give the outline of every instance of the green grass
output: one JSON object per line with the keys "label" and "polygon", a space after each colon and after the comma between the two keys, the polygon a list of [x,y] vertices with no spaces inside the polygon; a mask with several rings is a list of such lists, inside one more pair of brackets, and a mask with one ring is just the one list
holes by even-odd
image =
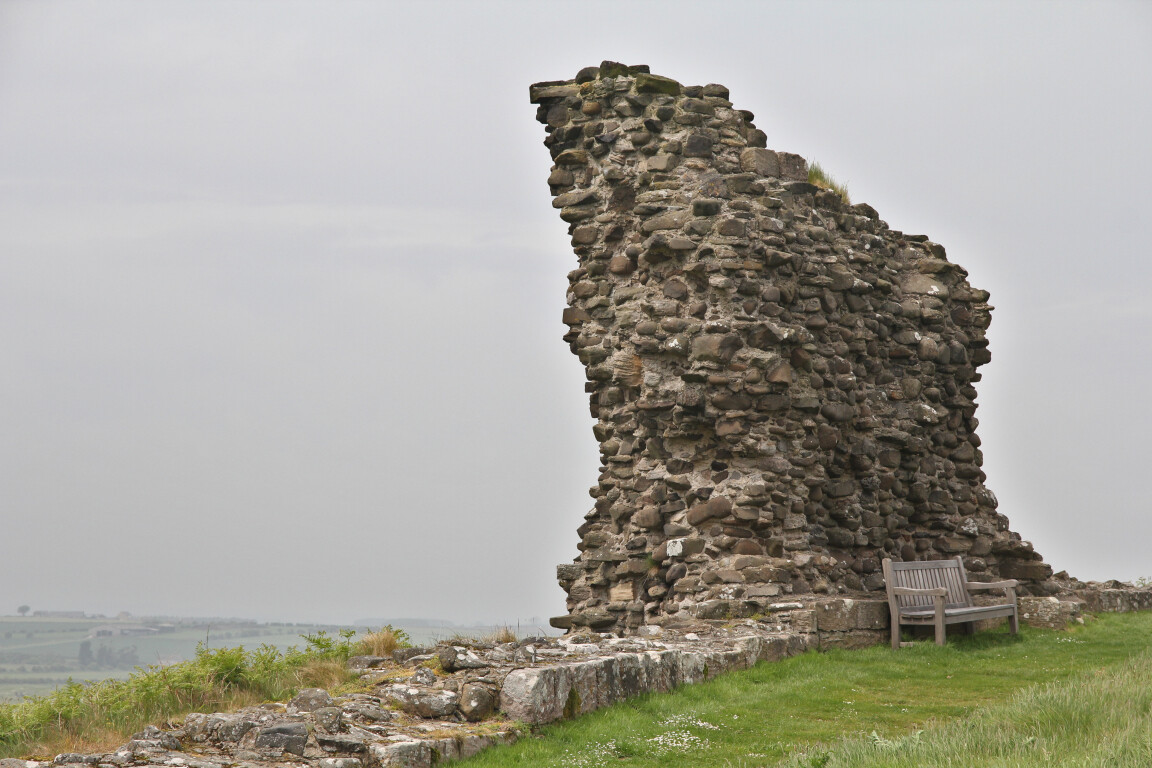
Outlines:
{"label": "green grass", "polygon": [[955,765],[1012,768],[1019,766],[1152,766],[1152,656],[1146,653],[1115,667],[1094,673],[1082,672],[1069,681],[1032,687],[1019,692],[1006,703],[983,708],[971,716],[942,726],[889,740],[874,731],[868,736],[843,740],[832,747],[797,757],[789,764],[798,768],[821,764],[829,768],[914,768]]}
{"label": "green grass", "polygon": [[818,162],[813,161],[808,168],[808,182],[820,188],[834,191],[839,194],[845,204],[850,204],[850,198],[846,185],[838,182],[829,174],[826,172]]}
{"label": "green grass", "polygon": [[[493,749],[463,764],[471,768],[518,766],[624,767],[715,766],[719,768],[758,768],[765,766],[1081,765],[1077,762],[993,762],[993,758],[963,751],[968,742],[991,739],[985,732],[964,730],[983,723],[990,728],[1006,718],[991,708],[1017,706],[1000,741],[1035,738],[1025,746],[1043,750],[1052,731],[1086,729],[1074,738],[1097,750],[1121,749],[1119,763],[1100,762],[1103,752],[1091,752],[1090,765],[1149,765],[1139,757],[1148,744],[1147,695],[1131,697],[1135,712],[1114,702],[1126,694],[1106,681],[1133,678],[1152,689],[1136,672],[1150,668],[1146,659],[1130,660],[1152,652],[1152,614],[1105,615],[1076,630],[1061,632],[1024,628],[1019,639],[1000,631],[953,638],[942,649],[927,641],[895,653],[885,645],[862,650],[809,654],[735,673],[664,695],[647,695],[578,719],[551,725],[513,746]],[[1080,699],[1098,703],[1073,710],[1053,702]],[[1087,717],[1093,706],[1101,708],[1111,721]],[[936,743],[942,739],[932,757],[915,752]],[[1123,732],[1122,746],[1101,743]],[[1087,690],[1104,689],[1090,699]]]}

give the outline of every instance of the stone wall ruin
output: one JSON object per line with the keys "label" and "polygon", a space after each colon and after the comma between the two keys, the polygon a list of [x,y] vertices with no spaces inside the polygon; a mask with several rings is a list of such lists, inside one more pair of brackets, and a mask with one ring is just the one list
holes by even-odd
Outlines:
{"label": "stone wall ruin", "polygon": [[753,614],[802,595],[884,593],[880,561],[963,557],[972,579],[1018,578],[1024,595],[1051,593],[1051,568],[1010,527],[985,483],[975,415],[977,368],[988,362],[989,294],[968,284],[965,269],[947,260],[943,245],[891,229],[868,204],[848,205],[838,193],[809,184],[805,159],[769,149],[750,112],[734,109],[723,85],[687,86],[637,67],[606,62],[569,79],[530,87],[554,162],[548,182],[580,264],[569,276],[566,340],[583,364],[603,465],[575,562],[557,567],[570,614],[553,620],[555,626],[627,631],[642,625]]}

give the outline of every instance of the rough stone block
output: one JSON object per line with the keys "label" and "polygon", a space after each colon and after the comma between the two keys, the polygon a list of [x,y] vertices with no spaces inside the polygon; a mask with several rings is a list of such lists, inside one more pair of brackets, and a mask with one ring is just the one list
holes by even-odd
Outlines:
{"label": "rough stone block", "polygon": [[307,725],[302,722],[291,722],[287,723],[279,723],[259,729],[256,736],[254,746],[260,750],[269,750],[298,755],[303,755],[308,735]]}
{"label": "rough stone block", "polygon": [[1052,569],[1050,565],[1041,561],[1032,561],[1026,562],[1015,560],[1010,560],[1000,564],[1000,577],[1007,579],[1016,579],[1024,581],[1042,581],[1052,576]]}
{"label": "rough stone block", "polygon": [[781,175],[780,161],[776,153],[771,150],[759,148],[748,148],[743,151],[740,156],[741,169],[765,177],[777,177]]}
{"label": "rough stone block", "polygon": [[635,86],[638,93],[643,93],[662,94],[674,96],[679,96],[681,92],[681,85],[676,81],[669,78],[648,74],[637,74],[635,81]]}
{"label": "rough stone block", "polygon": [[780,174],[783,178],[802,181],[806,181],[808,177],[807,161],[802,157],[795,154],[784,152],[778,152],[777,154],[780,166]]}
{"label": "rough stone block", "polygon": [[889,624],[889,610],[886,600],[872,600],[841,598],[818,602],[815,607],[817,629],[821,632],[846,632],[852,630],[875,630],[887,628]]}

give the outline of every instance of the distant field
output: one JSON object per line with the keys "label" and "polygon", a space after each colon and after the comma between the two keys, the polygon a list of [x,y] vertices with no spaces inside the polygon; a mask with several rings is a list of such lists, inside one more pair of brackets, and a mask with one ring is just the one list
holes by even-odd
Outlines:
{"label": "distant field", "polygon": [[[78,681],[128,677],[137,666],[164,665],[192,658],[199,642],[213,648],[243,646],[250,649],[266,644],[282,649],[305,646],[302,635],[325,631],[335,635],[342,627],[324,625],[183,619],[163,622],[146,619],[88,619],[0,616],[0,702],[18,701],[26,696],[49,693],[72,679]],[[458,635],[479,637],[493,633],[499,627],[489,626],[462,627],[446,623],[442,626],[430,621],[421,621],[408,626],[396,621],[393,626],[405,630],[415,645],[429,644]],[[159,631],[136,635],[92,636],[100,629],[112,632],[128,630],[140,626],[154,627]],[[522,636],[557,633],[549,628],[512,626]],[[348,628],[360,630],[374,629],[386,622],[377,622],[370,626]],[[82,645],[88,645],[86,663],[82,663]]]}

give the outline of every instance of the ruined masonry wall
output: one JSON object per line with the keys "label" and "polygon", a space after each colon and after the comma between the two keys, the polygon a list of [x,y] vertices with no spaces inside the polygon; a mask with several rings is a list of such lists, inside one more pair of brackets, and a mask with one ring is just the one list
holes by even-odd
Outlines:
{"label": "ruined masonry wall", "polygon": [[931,559],[961,555],[973,579],[1019,578],[1025,594],[1051,591],[1049,566],[1010,527],[985,483],[975,413],[977,367],[988,362],[989,295],[968,285],[965,269],[947,260],[943,245],[890,229],[869,204],[846,205],[837,193],[808,184],[805,159],[769,149],[750,112],[734,109],[723,85],[691,86],[607,61],[569,81],[540,83],[530,88],[554,163],[548,182],[580,265],[569,276],[566,340],[583,363],[603,464],[574,563],[557,567],[570,614],[553,620],[556,626],[627,630],[642,624],[755,613],[789,595],[881,592],[881,559]]}

